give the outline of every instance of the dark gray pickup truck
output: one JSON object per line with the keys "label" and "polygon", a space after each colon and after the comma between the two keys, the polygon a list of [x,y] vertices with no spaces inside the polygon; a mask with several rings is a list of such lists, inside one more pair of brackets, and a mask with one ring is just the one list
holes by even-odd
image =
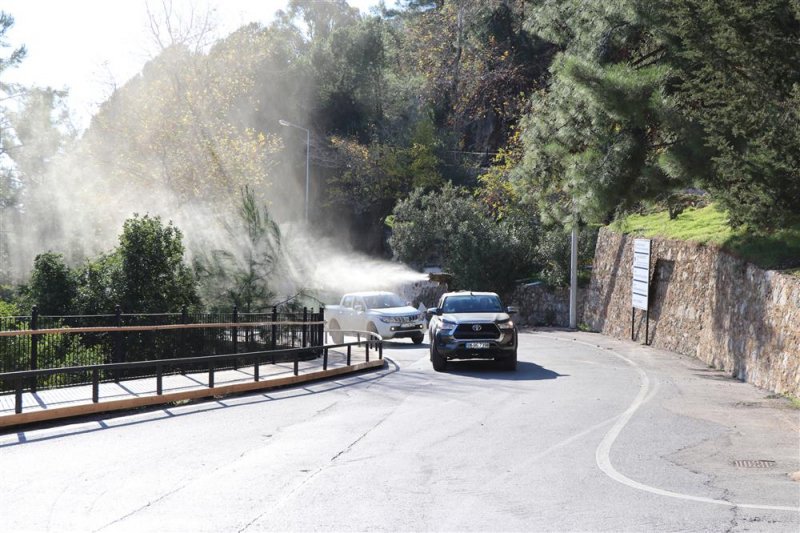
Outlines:
{"label": "dark gray pickup truck", "polygon": [[448,360],[457,359],[492,359],[498,362],[504,370],[516,370],[517,358],[517,330],[510,316],[517,311],[511,307],[504,309],[497,294],[488,292],[473,292],[461,291],[444,294],[440,299],[438,307],[428,309],[430,348],[430,359],[435,370],[440,371],[446,370]]}

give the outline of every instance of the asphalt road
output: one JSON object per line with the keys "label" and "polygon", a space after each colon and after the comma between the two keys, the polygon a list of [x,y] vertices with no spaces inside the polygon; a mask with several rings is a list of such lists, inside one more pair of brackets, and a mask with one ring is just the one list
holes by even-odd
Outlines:
{"label": "asphalt road", "polygon": [[299,530],[508,531],[800,531],[800,484],[786,475],[800,470],[800,413],[784,400],[706,368],[696,360],[587,333],[534,332],[521,335],[520,364],[516,373],[501,372],[482,362],[454,363],[445,374],[432,371],[425,346],[388,342],[386,369],[303,387],[0,435],[0,521],[3,531],[273,531]]}

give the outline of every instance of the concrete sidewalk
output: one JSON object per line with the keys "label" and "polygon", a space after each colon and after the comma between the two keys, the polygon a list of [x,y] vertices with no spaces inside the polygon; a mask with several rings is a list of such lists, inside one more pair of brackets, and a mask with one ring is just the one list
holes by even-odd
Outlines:
{"label": "concrete sidewalk", "polygon": [[259,366],[259,379],[254,381],[254,365],[241,366],[238,370],[214,370],[214,387],[210,389],[208,371],[182,374],[164,375],[162,379],[162,395],[157,395],[156,377],[99,383],[98,403],[92,402],[92,384],[22,393],[22,413],[15,413],[15,396],[13,392],[0,395],[0,428],[69,417],[169,403],[185,400],[222,396],[291,385],[383,366],[383,362],[375,350],[370,350],[370,360],[366,361],[365,348],[353,346],[350,365],[347,365],[347,356],[344,350],[329,350],[328,355],[327,369],[323,370],[323,357],[298,362],[298,376],[294,375],[294,362],[266,363]]}

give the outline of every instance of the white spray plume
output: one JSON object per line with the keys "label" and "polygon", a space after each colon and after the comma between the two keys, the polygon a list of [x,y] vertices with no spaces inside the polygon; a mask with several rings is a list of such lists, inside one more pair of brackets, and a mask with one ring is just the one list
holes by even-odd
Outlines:
{"label": "white spray plume", "polygon": [[[8,262],[0,265],[0,272],[15,282],[26,281],[36,255],[47,251],[62,252],[70,265],[76,266],[112,249],[117,243],[124,221],[135,213],[161,217],[165,223],[171,220],[183,232],[188,261],[217,249],[231,252],[238,266],[242,266],[242,255],[248,253],[246,240],[231,234],[230,228],[235,226],[237,195],[242,181],[258,189],[261,198],[269,199],[271,215],[282,224],[282,267],[270,282],[279,297],[293,295],[300,289],[330,293],[377,289],[392,290],[404,284],[428,279],[403,264],[371,258],[347,249],[345,243],[315,236],[304,224],[286,223],[303,211],[305,176],[291,176],[286,167],[298,173],[303,170],[291,167],[290,152],[276,143],[272,152],[258,151],[259,156],[215,160],[232,179],[213,188],[203,182],[204,165],[197,165],[198,189],[193,195],[181,194],[174,186],[168,164],[171,151],[163,146],[158,127],[148,133],[138,125],[140,100],[129,98],[127,91],[119,90],[115,105],[122,109],[132,108],[131,123],[112,121],[94,135],[95,145],[78,142],[70,150],[53,159],[47,171],[34,182],[28,181],[18,210],[4,210],[5,220],[0,219],[0,258]],[[216,117],[218,109],[198,107],[191,110],[203,122],[197,126],[196,137],[212,141],[217,157],[231,141],[230,133],[237,128],[210,128],[207,124],[218,124],[205,116]],[[309,107],[301,95],[288,96],[273,104],[300,111]],[[164,70],[171,65],[168,56],[153,64]],[[183,148],[197,144],[196,138],[190,136],[183,140]],[[148,118],[154,125],[160,108],[156,106]],[[135,139],[139,144],[129,146],[120,144],[120,139]],[[259,123],[257,119],[238,117],[243,124]],[[256,180],[250,170],[263,169],[263,176]],[[288,116],[299,123],[308,123],[296,113]],[[129,83],[144,84],[146,79],[142,78]],[[106,139],[103,130],[114,134]],[[237,113],[245,114],[251,111],[238,109]],[[335,227],[338,221],[324,221]],[[137,135],[117,135],[119,131]],[[317,206],[325,199],[316,197]]]}
{"label": "white spray plume", "polygon": [[377,259],[348,249],[340,243],[328,238],[312,237],[300,227],[287,225],[284,230],[288,237],[285,259],[286,258],[288,274],[287,279],[293,281],[297,288],[306,288],[334,294],[349,292],[372,290],[395,290],[399,287],[415,282],[427,280],[428,275],[416,271],[402,263]]}

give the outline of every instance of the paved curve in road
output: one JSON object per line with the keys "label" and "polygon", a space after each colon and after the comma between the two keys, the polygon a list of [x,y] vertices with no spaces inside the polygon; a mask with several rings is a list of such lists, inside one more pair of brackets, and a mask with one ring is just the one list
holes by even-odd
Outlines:
{"label": "paved curve in road", "polygon": [[800,485],[786,475],[800,470],[800,415],[787,402],[707,368],[692,359],[587,333],[536,332],[521,334],[520,364],[516,373],[500,372],[486,362],[454,362],[445,374],[432,371],[425,346],[387,342],[385,370],[296,388],[0,435],[0,517],[6,530],[105,531],[441,530],[608,531],[797,531],[800,527]]}

